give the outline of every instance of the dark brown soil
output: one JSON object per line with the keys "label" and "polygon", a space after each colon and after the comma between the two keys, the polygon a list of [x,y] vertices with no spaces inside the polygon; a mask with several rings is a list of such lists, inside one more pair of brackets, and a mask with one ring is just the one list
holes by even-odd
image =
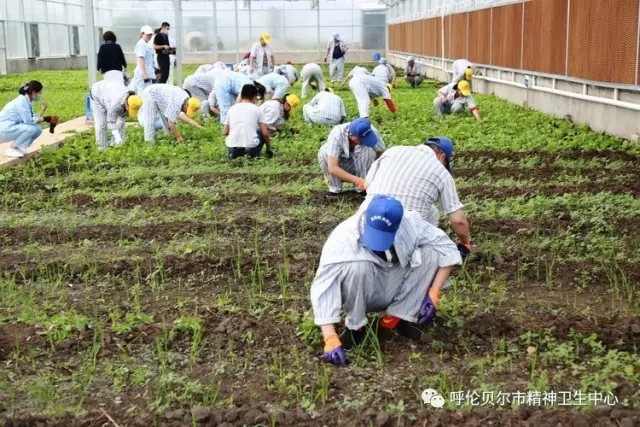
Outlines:
{"label": "dark brown soil", "polygon": [[622,151],[606,150],[571,150],[556,152],[549,152],[533,150],[529,151],[514,152],[502,151],[478,150],[465,150],[455,154],[457,158],[464,159],[475,160],[484,158],[500,160],[517,161],[524,159],[538,158],[541,164],[552,163],[558,160],[579,160],[606,159],[612,161],[617,161],[628,162],[638,164],[640,161],[640,155],[630,153]]}
{"label": "dark brown soil", "polygon": [[460,189],[459,193],[461,197],[485,198],[495,200],[502,200],[515,197],[524,197],[525,199],[537,197],[552,197],[561,196],[567,194],[597,194],[603,192],[608,192],[614,194],[623,194],[636,197],[640,196],[640,181],[611,181],[607,182],[600,182],[586,183],[575,185],[556,185],[534,186],[504,187],[499,187],[477,186]]}

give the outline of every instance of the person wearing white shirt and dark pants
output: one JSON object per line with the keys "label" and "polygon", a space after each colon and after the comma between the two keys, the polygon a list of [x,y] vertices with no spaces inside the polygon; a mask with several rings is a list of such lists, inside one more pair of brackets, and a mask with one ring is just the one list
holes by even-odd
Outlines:
{"label": "person wearing white shirt and dark pants", "polygon": [[329,57],[330,61],[329,72],[331,83],[341,82],[343,78],[344,67],[345,63],[345,55],[349,49],[349,46],[342,40],[337,32],[328,43],[327,48],[327,52],[324,59],[325,63]]}
{"label": "person wearing white shirt and dark pants", "polygon": [[256,157],[260,155],[263,145],[267,145],[266,152],[267,156],[271,157],[273,153],[270,146],[270,136],[266,125],[262,116],[262,110],[255,103],[258,96],[258,90],[254,84],[246,84],[241,88],[240,101],[229,108],[226,117],[226,122],[223,133],[227,136],[225,142],[228,149],[228,158],[230,160],[247,155],[250,157]]}

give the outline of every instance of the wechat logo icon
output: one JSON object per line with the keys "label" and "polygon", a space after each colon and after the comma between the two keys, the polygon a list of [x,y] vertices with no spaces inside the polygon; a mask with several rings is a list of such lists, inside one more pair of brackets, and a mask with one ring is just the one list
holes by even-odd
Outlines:
{"label": "wechat logo icon", "polygon": [[439,394],[436,390],[432,389],[426,389],[422,392],[421,397],[425,405],[428,404],[435,408],[441,408],[445,406],[445,401],[444,397]]}

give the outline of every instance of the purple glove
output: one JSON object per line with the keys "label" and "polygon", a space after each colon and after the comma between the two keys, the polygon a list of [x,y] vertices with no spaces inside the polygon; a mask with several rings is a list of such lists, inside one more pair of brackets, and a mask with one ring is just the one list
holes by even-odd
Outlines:
{"label": "purple glove", "polygon": [[428,294],[424,299],[421,305],[418,319],[418,323],[423,326],[429,323],[435,319],[436,315],[436,307],[429,296]]}
{"label": "purple glove", "polygon": [[343,347],[341,345],[329,351],[324,353],[323,358],[326,362],[330,363],[336,366],[344,366],[348,364],[346,357]]}

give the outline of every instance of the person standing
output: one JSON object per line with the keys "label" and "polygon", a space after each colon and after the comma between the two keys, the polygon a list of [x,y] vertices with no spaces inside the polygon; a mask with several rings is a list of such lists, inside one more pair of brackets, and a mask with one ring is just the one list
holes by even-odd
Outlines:
{"label": "person standing", "polygon": [[473,70],[471,62],[465,59],[459,59],[454,61],[452,65],[452,78],[451,83],[457,83],[461,81],[461,80],[465,80],[470,83],[473,75]]}
{"label": "person standing", "polygon": [[159,31],[155,36],[153,40],[153,47],[157,56],[158,69],[162,72],[158,83],[165,83],[168,81],[171,64],[171,47],[168,35],[170,28],[170,24],[166,22],[163,22]]}
{"label": "person standing", "polygon": [[232,105],[239,100],[242,89],[245,85],[255,85],[257,89],[258,93],[257,97],[261,99],[265,97],[266,88],[258,82],[254,82],[252,79],[245,75],[237,72],[224,72],[215,80],[214,89],[220,113],[220,123],[226,124],[227,113]]}
{"label": "person standing", "polygon": [[[443,231],[422,220],[418,213],[405,209],[397,199],[387,195],[377,195],[364,213],[359,212],[343,222],[332,231],[323,248],[318,268],[311,285],[310,294],[315,324],[320,327],[324,340],[323,360],[337,366],[347,365],[348,361],[345,352],[363,343],[367,333],[367,313],[386,311],[385,315],[380,323],[381,327],[394,330],[408,338],[422,338],[421,326],[427,325],[435,319],[441,290],[445,288],[454,266],[461,264],[460,256],[454,244]],[[339,338],[336,332],[335,324],[340,322],[342,310],[346,314],[345,329]]]}
{"label": "person standing", "polygon": [[24,156],[32,144],[42,133],[42,128],[38,125],[43,122],[50,123],[57,122],[58,118],[55,116],[42,116],[46,111],[48,106],[45,100],[41,102],[41,114],[34,114],[33,109],[33,102],[38,102],[41,98],[43,89],[43,85],[39,81],[33,80],[28,83],[20,87],[18,96],[4,106],[0,113],[0,143],[11,142],[4,155],[8,157],[12,157],[19,158]]}
{"label": "person standing", "polygon": [[415,61],[414,56],[409,56],[408,59],[407,65],[404,70],[405,80],[412,88],[417,88],[423,82],[423,78],[420,73],[420,69],[419,65]]}
{"label": "person standing", "polygon": [[327,58],[330,57],[330,63],[329,70],[330,80],[332,84],[342,82],[345,62],[345,54],[349,51],[349,46],[343,41],[337,32],[329,42],[328,42],[326,54],[324,58],[324,62],[327,62]]}
{"label": "person standing", "polygon": [[379,61],[379,65],[374,68],[372,75],[385,83],[389,83],[393,86],[395,85],[396,73],[394,68],[388,63],[387,59],[383,57]]}
{"label": "person standing", "polygon": [[391,98],[390,92],[392,88],[390,84],[386,84],[373,76],[365,75],[364,75],[353,78],[349,83],[350,89],[354,95],[358,106],[359,114],[361,118],[367,118],[369,114],[370,103],[372,102],[376,105],[378,105],[377,97],[382,97],[391,112],[395,114],[396,108]]}
{"label": "person standing", "polygon": [[260,36],[259,41],[252,46],[251,50],[249,68],[249,72],[251,77],[256,80],[265,75],[270,73],[274,69],[275,59],[272,48],[270,44],[271,39],[269,34],[265,32]]}
{"label": "person standing", "polygon": [[307,97],[310,88],[313,84],[319,92],[323,92],[325,90],[326,86],[323,79],[323,75],[321,67],[315,63],[308,63],[303,66],[301,71],[302,87],[301,91],[301,95],[303,99]]}
{"label": "person standing", "polygon": [[[142,98],[131,91],[120,81],[103,80],[95,83],[91,89],[91,107],[94,119],[95,136],[99,151],[103,151],[110,146],[119,146],[123,145],[125,141],[126,121],[127,114],[133,118],[137,118],[138,112],[142,104]],[[107,130],[113,135],[110,142],[107,136]]]}
{"label": "person standing", "polygon": [[132,90],[139,94],[148,86],[156,82],[155,63],[154,51],[149,44],[153,34],[153,30],[150,26],[146,25],[140,28],[141,36],[135,47],[136,63],[136,67],[133,78],[130,83],[129,86]]}
{"label": "person standing", "polygon": [[167,133],[171,132],[178,142],[185,142],[179,131],[177,124],[178,119],[197,128],[203,128],[198,123],[192,120],[200,108],[200,103],[198,99],[190,97],[190,94],[183,89],[176,86],[161,84],[155,84],[146,88],[140,95],[142,99],[142,106],[138,115],[138,121],[144,130],[144,138],[145,142],[154,142],[154,137],[156,132],[162,129]]}
{"label": "person standing", "polygon": [[324,195],[328,198],[333,198],[342,194],[342,182],[352,183],[358,192],[363,192],[365,185],[365,177],[370,166],[385,150],[384,142],[378,132],[367,119],[360,118],[348,123],[342,124],[334,127],[329,134],[327,141],[323,144],[318,152],[318,161],[325,178],[325,182],[329,185],[329,191]]}
{"label": "person standing", "polygon": [[457,192],[455,182],[451,174],[451,166],[454,149],[452,141],[444,136],[436,136],[428,139],[418,146],[395,146],[390,148],[377,160],[370,167],[365,179],[367,197],[358,211],[363,212],[376,195],[390,195],[398,199],[406,209],[418,212],[424,220],[437,227],[439,226],[439,212],[435,205],[437,202],[447,216],[452,227],[459,238],[458,247],[464,259],[471,251],[471,238],[469,225]]}
{"label": "person standing", "polygon": [[97,56],[97,68],[99,73],[103,75],[105,80],[109,80],[125,82],[124,71],[126,71],[127,65],[123,51],[120,45],[116,43],[117,39],[115,34],[111,31],[106,31],[103,35],[103,39],[104,43],[100,46]]}
{"label": "person standing", "polygon": [[470,89],[469,82],[465,80],[462,80],[457,83],[451,83],[438,90],[437,95],[433,101],[436,114],[440,118],[444,114],[454,114],[463,113],[467,106],[477,120],[480,120],[480,115]]}
{"label": "person standing", "polygon": [[259,156],[263,146],[267,145],[266,152],[268,157],[272,157],[273,153],[270,146],[270,138],[269,133],[263,119],[261,109],[255,104],[258,96],[258,89],[252,84],[246,84],[241,88],[240,97],[240,101],[234,105],[228,110],[227,119],[223,132],[226,137],[225,144],[228,149],[228,156],[229,160],[244,156],[255,157]]}
{"label": "person standing", "polygon": [[331,92],[331,89],[326,89],[320,92],[307,104],[303,108],[303,117],[305,121],[310,124],[329,125],[337,125],[343,123],[346,119],[346,111],[343,100],[338,96]]}

